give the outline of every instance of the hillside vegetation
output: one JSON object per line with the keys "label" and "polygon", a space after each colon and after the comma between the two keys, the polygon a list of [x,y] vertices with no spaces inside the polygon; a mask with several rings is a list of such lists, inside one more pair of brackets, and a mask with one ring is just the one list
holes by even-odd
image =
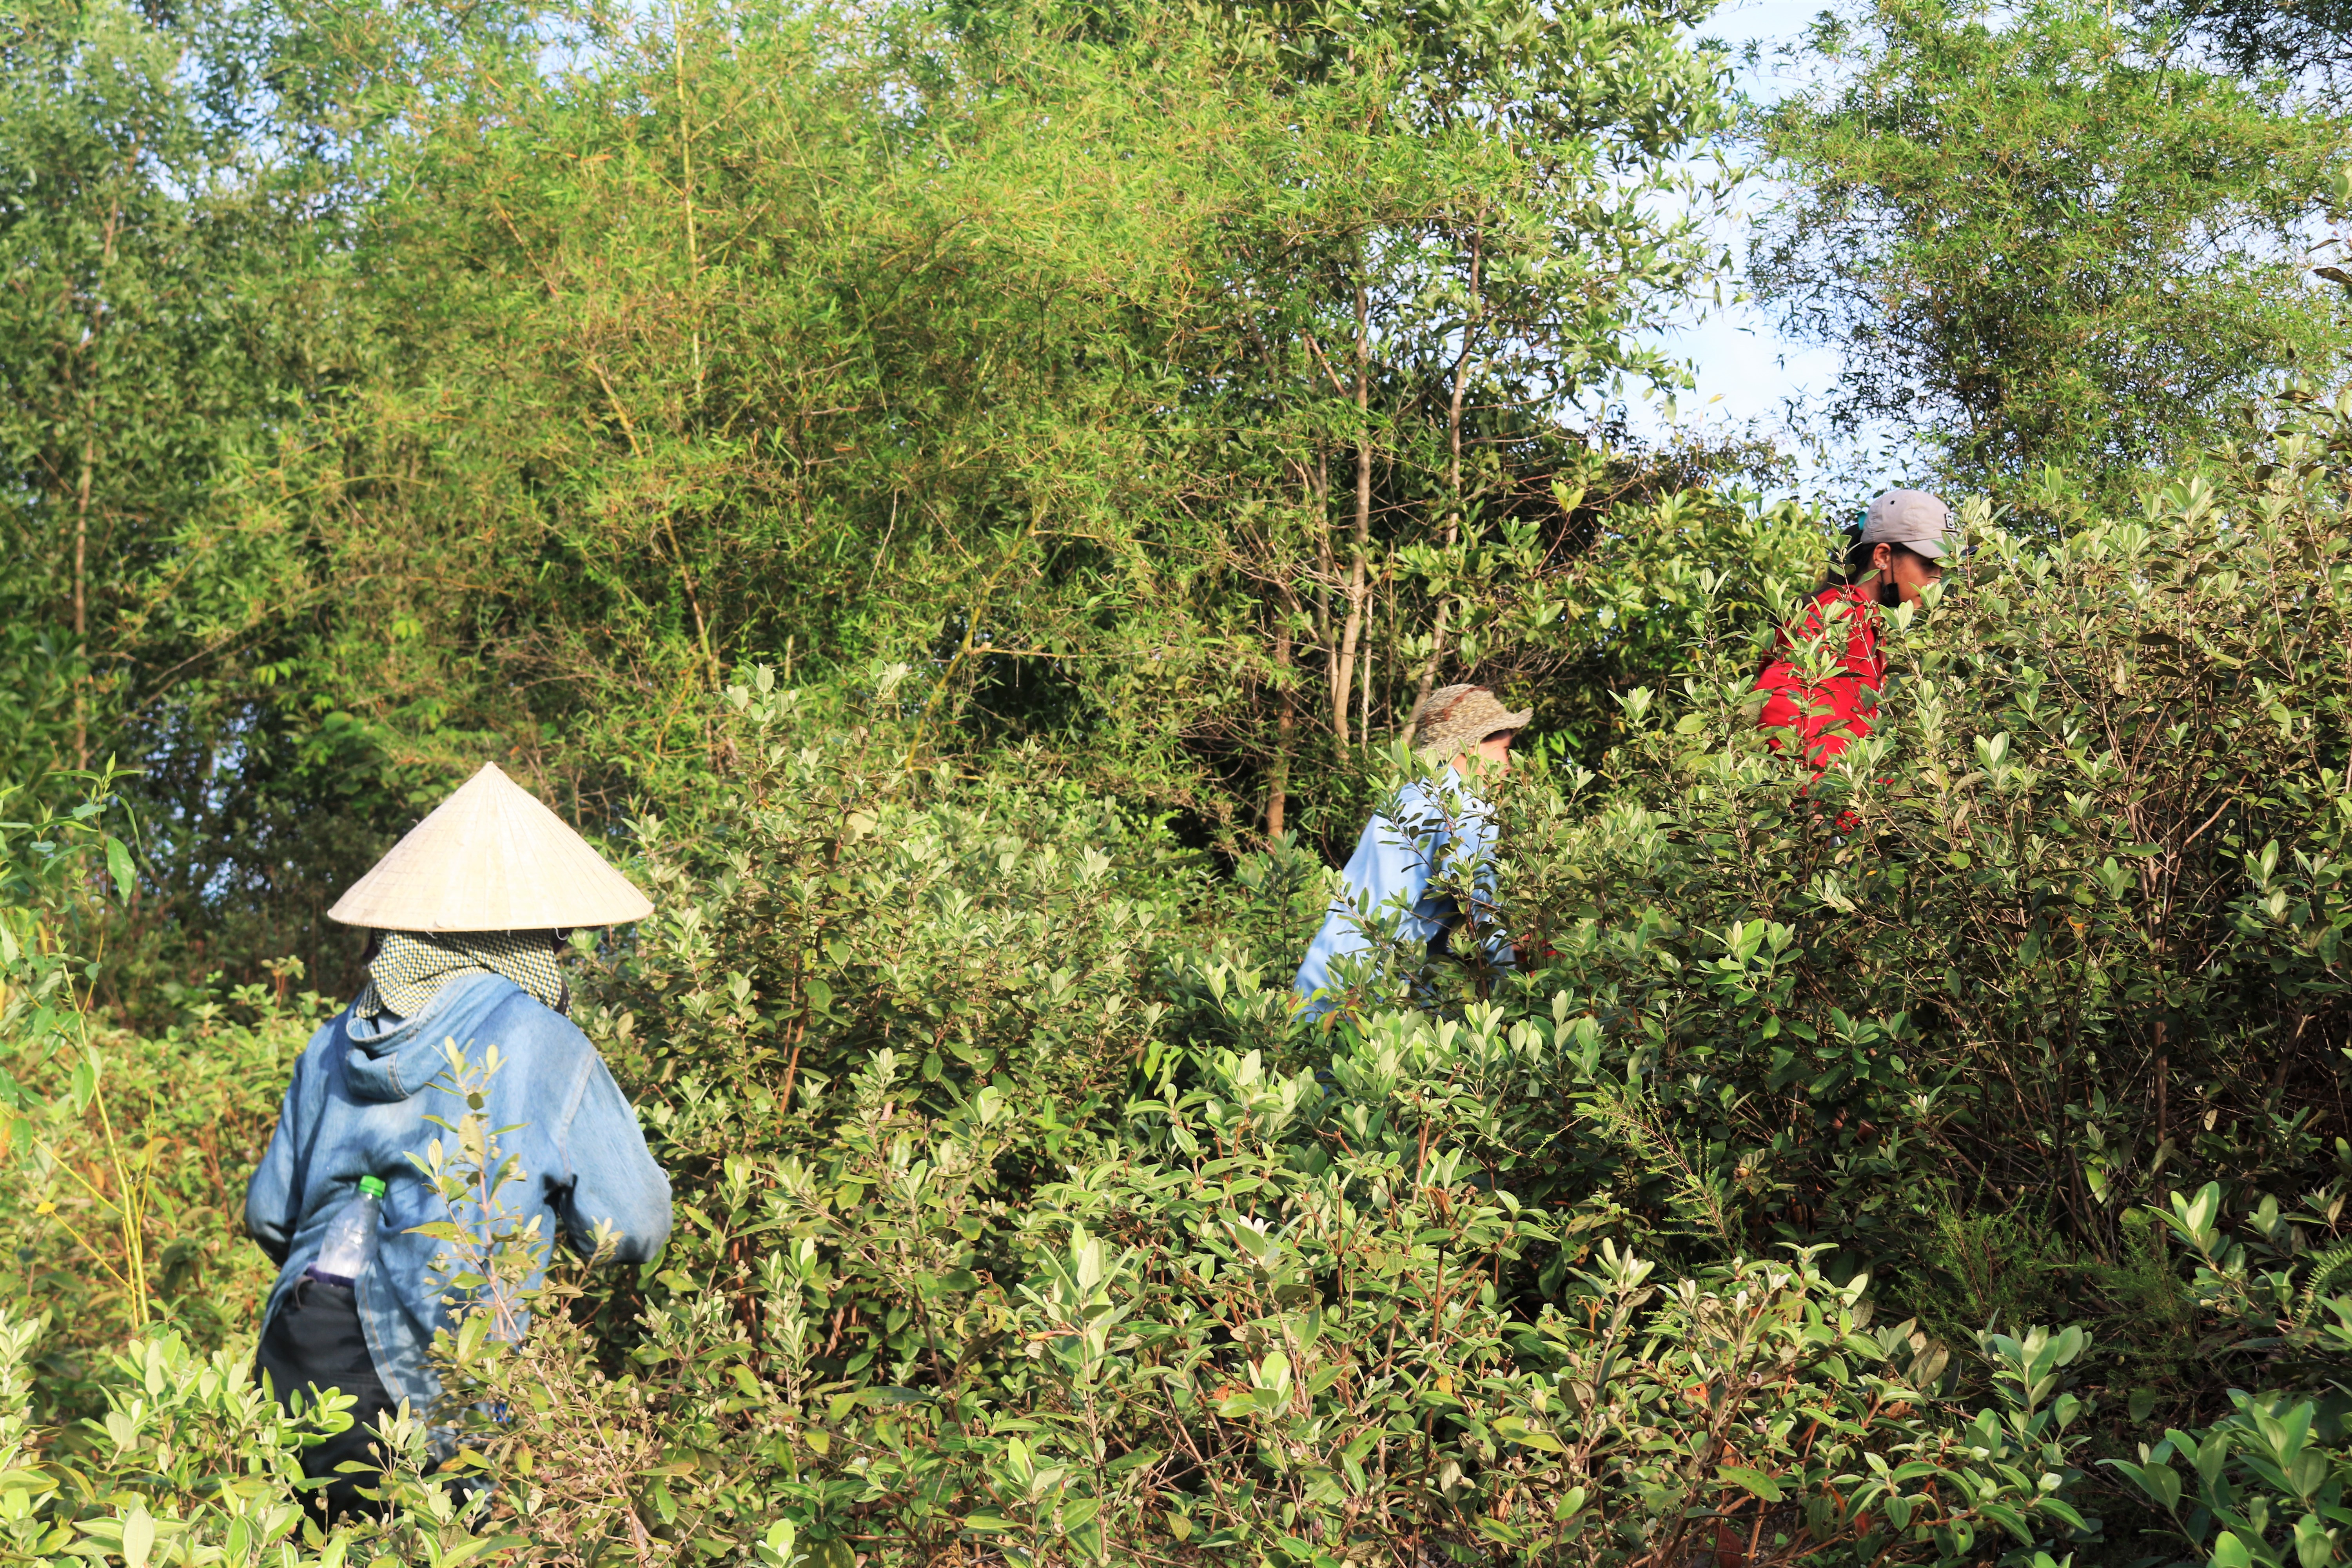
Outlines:
{"label": "hillside vegetation", "polygon": [[[290,1568],[472,1564],[1575,1564],[1605,1567],[2352,1563],[2352,418],[2337,225],[2352,204],[2325,14],[1875,6],[1815,31],[1816,84],[1765,113],[1737,102],[1699,5],[376,7],[276,1],[249,7],[32,6],[0,23],[0,438],[11,457],[0,758],[0,1562]],[[473,1313],[437,1347],[448,1399],[392,1429],[386,1518],[320,1529],[290,1489],[337,1411],[289,1419],[248,1382],[268,1267],[236,1217],[296,1053],[354,989],[359,946],[324,905],[458,778],[492,757],[583,827],[657,906],[635,928],[572,934],[572,1010],[631,1097],[678,1201],[670,1246],[642,1268],[559,1265],[519,1340]],[[1849,355],[1844,413],[1903,418],[1965,524],[1965,564],[1887,623],[1892,673],[1878,729],[1818,779],[1758,735],[1758,661],[1840,543],[1765,433],[1632,441],[1625,400],[1692,389],[1650,344],[1722,271],[1703,219],[1755,189],[1719,159],[1769,159],[1787,201],[1755,229],[1762,290]],[[1501,965],[1387,943],[1334,1016],[1301,1018],[1289,981],[1363,816],[1418,773],[1402,727],[1421,691],[1465,679],[1537,711],[1496,805]],[[452,1208],[521,1180],[481,1117],[447,1130],[435,1171]],[[529,1276],[531,1239],[499,1223],[450,1237],[471,1280]]]}
{"label": "hillside vegetation", "polygon": [[[2336,1562],[2345,1476],[2348,1146],[2339,1138],[2350,777],[2341,732],[2352,574],[2345,413],[2315,412],[2126,518],[2037,544],[1986,522],[1966,591],[1900,616],[1892,722],[1820,782],[1764,747],[1748,716],[1748,658],[1728,640],[1674,692],[1636,691],[1609,770],[1536,769],[1506,793],[1505,904],[1526,961],[1417,994],[1374,976],[1362,1026],[1300,1024],[1285,1004],[1287,968],[1327,884],[1286,842],[1219,877],[1151,817],[1017,771],[907,770],[888,671],[855,710],[758,669],[709,715],[734,744],[733,791],[691,843],[637,825],[660,915],[588,963],[583,1020],[630,1088],[681,1196],[679,1234],[660,1263],[621,1281],[577,1276],[523,1344],[460,1334],[448,1350],[483,1463],[509,1481],[486,1547],[425,1504],[341,1552],[520,1551],[562,1560],[814,1552],[817,1561],[1403,1561],[1441,1549],[1467,1560],[1972,1562],[2039,1552]],[[37,1556],[151,1520],[159,1560],[244,1560],[294,1522],[272,1482],[299,1436],[242,1384],[259,1264],[221,1230],[272,1083],[320,1003],[249,987],[154,1041],[114,1034],[76,1007],[78,974],[19,945],[16,1226],[16,1397],[28,1399],[9,1529]],[[56,859],[103,850],[63,831]]]}

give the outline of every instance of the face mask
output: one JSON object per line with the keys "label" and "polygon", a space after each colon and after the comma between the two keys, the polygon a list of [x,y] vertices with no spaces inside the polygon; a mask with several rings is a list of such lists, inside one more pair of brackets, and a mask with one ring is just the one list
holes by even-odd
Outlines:
{"label": "face mask", "polygon": [[1888,577],[1883,575],[1877,586],[1878,604],[1885,608],[1891,609],[1898,607],[1901,602],[1900,587]]}

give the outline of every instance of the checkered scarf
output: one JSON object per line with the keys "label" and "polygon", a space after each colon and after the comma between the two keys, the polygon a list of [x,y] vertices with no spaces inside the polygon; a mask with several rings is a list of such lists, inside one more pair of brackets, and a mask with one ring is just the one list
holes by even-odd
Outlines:
{"label": "checkered scarf", "polygon": [[404,1018],[417,1016],[446,980],[464,974],[488,973],[503,975],[548,1007],[562,1013],[568,1007],[568,990],[556,961],[561,946],[552,930],[425,934],[394,931],[383,933],[378,952],[368,966],[368,979],[352,1007],[354,1016],[370,1020],[386,1012]]}

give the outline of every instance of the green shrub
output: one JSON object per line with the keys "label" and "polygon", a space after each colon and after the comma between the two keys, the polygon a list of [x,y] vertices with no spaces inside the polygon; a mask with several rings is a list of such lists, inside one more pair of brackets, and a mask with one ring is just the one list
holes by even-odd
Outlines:
{"label": "green shrub", "polygon": [[[1304,1563],[1412,1560],[1439,1548],[1464,1561],[1670,1564],[1705,1549],[1779,1563],[1853,1552],[1885,1562],[1961,1563],[2042,1550],[2093,1529],[2067,1503],[2080,1401],[2059,1384],[2085,1343],[2080,1331],[1986,1342],[1995,1394],[1974,1412],[1955,1396],[1946,1352],[1906,1324],[1874,1331],[1862,1280],[1833,1286],[1806,1255],[1786,1264],[1738,1260],[1674,1281],[1612,1244],[1583,1249],[1611,1215],[1532,1208],[1511,1195],[1491,1102],[1519,1098],[1591,1033],[1584,1020],[1506,1027],[1491,1006],[1458,1022],[1385,1014],[1321,1074],[1273,1072],[1257,1054],[1156,1048],[1115,1143],[1105,1136],[1011,1205],[999,1165],[1034,1136],[1012,1096],[986,1083],[938,1116],[913,1066],[887,1047],[844,1086],[829,1123],[785,1153],[731,1155],[660,1271],[622,1363],[603,1358],[583,1314],[560,1315],[518,1347],[475,1336],[450,1369],[457,1396],[500,1414],[477,1436],[556,1539],[604,1538],[662,1561],[744,1550],[780,1515],[823,1561],[930,1562],[960,1550],[1042,1564],[1152,1560]],[[1533,1312],[1505,1282],[1565,1242],[1580,1255]],[[743,1126],[746,1145],[805,1123]]]}
{"label": "green shrub", "polygon": [[134,876],[129,848],[108,829],[122,826],[110,775],[91,775],[85,802],[69,811],[0,826],[0,1156],[12,1179],[0,1185],[0,1224],[15,1240],[0,1265],[0,1294],[49,1312],[43,1397],[75,1407],[75,1369],[105,1356],[163,1314],[205,1349],[248,1329],[274,1272],[237,1228],[243,1178],[267,1138],[290,1064],[322,1009],[315,994],[288,994],[303,968],[291,959],[273,964],[275,984],[237,986],[225,998],[210,988],[173,988],[184,1022],[155,1037],[120,1029],[97,1004],[99,964],[80,951],[82,942],[103,940],[108,904],[129,894]]}
{"label": "green shrub", "polygon": [[2196,1260],[2189,1294],[2217,1331],[2210,1345],[2225,1352],[2254,1391],[2232,1387],[2225,1417],[2201,1429],[2167,1428],[2158,1441],[2137,1443],[2137,1463],[2118,1458],[2106,1461],[2161,1511],[2172,1535],[2218,1567],[2318,1568],[2352,1560],[2352,1513],[2343,1496],[2352,1472],[2352,1397],[2345,1370],[2352,1362],[2352,1242],[2341,1234],[2347,1189],[2340,1182],[2310,1194],[2302,1209],[2286,1211],[2267,1196],[2248,1218],[2243,1240],[2231,1240],[2218,1227],[2224,1188],[2210,1182],[2192,1197],[2177,1192],[2158,1217]]}
{"label": "green shrub", "polygon": [[2352,914],[2343,884],[2352,800],[2345,726],[2352,555],[2342,463],[2352,436],[2352,404],[2314,414],[2152,498],[2143,518],[2092,521],[2055,541],[2006,533],[1979,507],[1965,510],[1972,558],[1924,607],[1890,615],[1891,676],[1878,731],[1816,779],[1758,734],[1753,658],[1717,657],[1670,702],[1643,690],[1626,700],[1643,728],[1600,782],[1518,794],[1504,875],[1507,901],[1549,954],[1522,977],[1516,1008],[1543,1009],[1562,988],[1601,1028],[1604,1071],[1655,1110],[1737,1244],[1833,1243],[1849,1267],[1917,1271],[1941,1205],[2045,1207],[2054,1226],[2100,1258],[2122,1255],[2122,1216],[2180,1184],[2221,1180],[2234,1213],[2264,1190],[2301,1190],[2335,1170],[2318,1130],[2342,1089],[2347,1014],[2338,950]]}
{"label": "green shrub", "polygon": [[515,1531],[582,1561],[694,1561],[775,1552],[778,1521],[824,1564],[939,1561],[1413,1562],[1436,1550],[1467,1560],[1677,1563],[1700,1549],[1782,1562],[1853,1552],[1926,1563],[2056,1550],[2092,1529],[2067,1504],[2078,1403],[2054,1387],[2082,1336],[2030,1337],[1989,1353],[2017,1373],[1969,1403],[1943,1351],[1908,1325],[1876,1332],[1861,1279],[1827,1280],[1811,1254],[1773,1264],[1727,1254],[1669,1279],[1623,1244],[1640,1229],[1607,1194],[1580,1189],[1565,1095],[1595,1097],[1601,1034],[1565,995],[1541,1016],[1390,1010],[1320,1032],[1294,1021],[1280,981],[1327,885],[1282,845],[1221,891],[1155,827],[1097,799],[1008,780],[903,773],[886,679],[853,723],[757,679],[732,693],[737,801],[712,837],[674,846],[644,824],[662,908],[584,988],[580,1015],[636,1092],[651,1140],[679,1182],[678,1230],[660,1264],[618,1282],[558,1283],[520,1343],[476,1332],[446,1343],[452,1410],[507,1491]]}
{"label": "green shrub", "polygon": [[200,1355],[173,1331],[131,1339],[92,1373],[104,1399],[102,1413],[69,1429],[43,1428],[31,1419],[31,1356],[48,1323],[0,1313],[0,1561],[61,1567],[118,1559],[127,1568],[341,1568],[347,1563],[404,1563],[454,1568],[525,1542],[478,1532],[461,1497],[431,1478],[425,1424],[391,1417],[379,1428],[394,1457],[378,1486],[395,1506],[386,1521],[349,1523],[327,1532],[307,1521],[299,1496],[301,1450],[349,1425],[350,1398],[337,1394],[302,1418],[290,1417],[250,1379],[249,1346]]}
{"label": "green shrub", "polygon": [[828,1087],[885,1047],[917,1064],[925,1085],[1018,1075],[1025,1088],[1076,1102],[1114,1087],[1161,1012],[1141,1002],[1157,943],[1180,914],[1181,881],[1199,873],[1157,828],[1105,800],[941,770],[909,773],[904,728],[885,723],[827,731],[802,717],[810,694],[778,689],[765,668],[730,694],[740,722],[743,791],[720,836],[668,853],[658,823],[643,824],[648,879],[667,896],[588,1021],[661,1084],[730,1077],[773,1083],[776,1115],[821,1115]]}
{"label": "green shrub", "polygon": [[[719,715],[730,770],[691,841],[638,825],[661,913],[593,958],[578,1015],[632,1090],[680,1203],[665,1258],[620,1279],[557,1277],[517,1342],[473,1326],[444,1342],[453,1426],[499,1486],[489,1525],[538,1562],[1094,1563],[1974,1563],[2138,1552],[2152,1528],[2216,1562],[2334,1563],[2347,1326],[2338,1226],[2352,1152],[2326,1137],[2347,1020],[2336,976],[2347,789],[2342,591],[2352,559],[2337,461],[2347,408],[2179,486],[2141,518],[2029,541],[1971,511],[1979,553],[1925,613],[1897,614],[1881,730],[1817,781],[1755,734],[1751,652],[1723,637],[1672,706],[1637,691],[1605,772],[1533,766],[1504,792],[1499,924],[1519,952],[1509,970],[1393,953],[1343,1016],[1301,1023],[1284,983],[1325,899],[1328,875],[1281,840],[1222,882],[1156,820],[1040,776],[1018,755],[977,776],[901,765],[914,748],[887,669],[844,709],[755,675]],[[108,1045],[115,1074],[196,1061],[185,1115],[278,1064],[297,1021],[255,994],[249,1027],[199,1005],[179,1041]],[[74,1474],[173,1520],[211,1519],[216,1469],[116,1482],[120,1460],[55,1440],[56,1484],[21,1515],[79,1529]],[[20,1089],[15,1127],[50,1142],[98,1135],[66,1058]],[[46,1397],[118,1414],[145,1372],[91,1353]],[[477,1551],[403,1429],[416,1529]],[[257,1475],[283,1476],[292,1427],[255,1443]]]}

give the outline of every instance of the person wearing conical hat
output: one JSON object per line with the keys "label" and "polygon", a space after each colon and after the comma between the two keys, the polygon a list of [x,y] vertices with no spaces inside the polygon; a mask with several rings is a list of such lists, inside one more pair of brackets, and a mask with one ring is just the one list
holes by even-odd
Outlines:
{"label": "person wearing conical hat", "polygon": [[[1465,918],[1456,897],[1431,884],[1481,885],[1493,831],[1490,807],[1478,792],[1479,781],[1499,779],[1507,770],[1509,747],[1533,710],[1510,711],[1486,688],[1462,683],[1438,689],[1416,706],[1411,721],[1412,744],[1433,777],[1406,784],[1390,809],[1372,816],[1344,870],[1344,882],[1295,976],[1294,988],[1306,1016],[1318,1018],[1354,1002],[1354,981],[1367,967],[1377,942],[1421,943],[1431,956],[1443,956]],[[1489,943],[1490,958],[1509,963],[1508,947]]]}
{"label": "person wearing conical hat", "polygon": [[[457,1305],[445,1296],[447,1244],[415,1230],[434,1223],[483,1224],[480,1214],[454,1215],[416,1163],[470,1110],[452,1075],[452,1043],[478,1070],[498,1053],[479,1111],[523,1174],[499,1191],[500,1220],[607,1261],[644,1261],[660,1250],[671,1228],[670,1190],[626,1100],[585,1036],[571,1022],[560,957],[565,930],[621,924],[652,913],[650,901],[550,809],[488,764],[407,835],[328,911],[330,919],[374,930],[364,984],[352,1005],[315,1033],[296,1064],[277,1128],[247,1193],[246,1226],[279,1270],[265,1308],[256,1372],[283,1405],[336,1387],[358,1400],[351,1429],[305,1454],[306,1472],[329,1483],[310,1502],[323,1518],[363,1506],[355,1492],[370,1477],[338,1473],[342,1463],[369,1460],[376,1419],[402,1405],[425,1416],[441,1393],[428,1353],[436,1329],[457,1326]],[[364,1184],[379,1200],[373,1259],[348,1279],[319,1268],[329,1230]]]}

